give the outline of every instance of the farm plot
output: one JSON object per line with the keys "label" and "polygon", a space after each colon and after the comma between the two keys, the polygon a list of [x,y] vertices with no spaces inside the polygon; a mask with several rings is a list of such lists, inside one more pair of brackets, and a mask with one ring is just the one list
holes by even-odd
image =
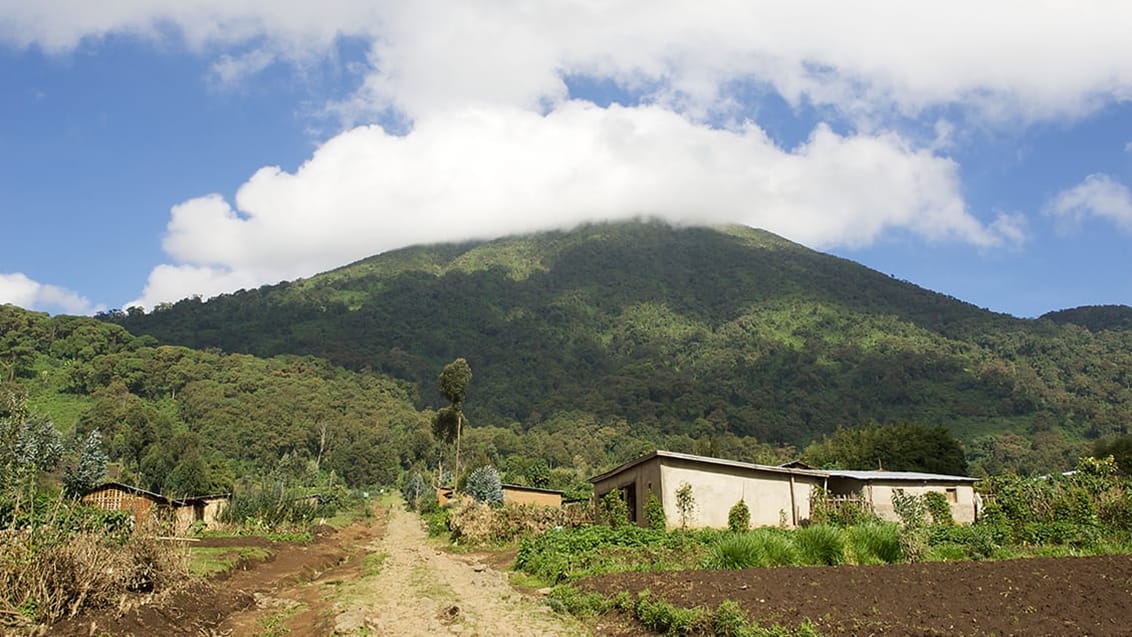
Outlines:
{"label": "farm plot", "polygon": [[620,573],[588,578],[577,582],[577,589],[613,596],[625,590],[633,596],[648,588],[652,597],[682,608],[716,608],[727,599],[738,602],[749,618],[763,625],[799,626],[807,618],[823,635],[928,636],[1055,636],[1074,635],[1107,636],[1132,635],[1132,555],[1067,558],[1039,558],[978,562],[925,563],[871,566],[791,567],[729,571],[684,571],[661,573]]}

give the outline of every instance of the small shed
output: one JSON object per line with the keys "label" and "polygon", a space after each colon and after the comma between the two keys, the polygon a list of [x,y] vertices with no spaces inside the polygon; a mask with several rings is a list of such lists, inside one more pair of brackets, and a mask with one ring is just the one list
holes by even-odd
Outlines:
{"label": "small shed", "polygon": [[172,517],[173,501],[163,495],[118,482],[107,482],[90,489],[81,499],[82,503],[104,510],[120,510],[130,512],[136,524],[141,524],[155,516]]}
{"label": "small shed", "polygon": [[82,503],[104,510],[118,510],[127,511],[132,514],[135,524],[141,524],[150,520],[172,521],[174,530],[178,532],[189,529],[195,522],[200,521],[209,524],[216,523],[220,510],[230,501],[230,494],[218,494],[175,499],[137,487],[118,482],[106,482],[88,491],[81,499]]}
{"label": "small shed", "polygon": [[[522,505],[524,504],[562,508],[564,491],[511,484],[502,484],[503,503]],[[452,499],[454,491],[452,487],[437,488],[438,505],[442,507]]]}
{"label": "small shed", "polygon": [[564,491],[511,484],[502,484],[504,503],[521,504],[526,504],[561,508],[563,500]]}
{"label": "small shed", "polygon": [[200,496],[187,497],[173,502],[176,520],[176,529],[180,531],[192,527],[195,523],[200,522],[206,525],[214,525],[218,520],[220,512],[230,502],[231,494],[225,493]]}

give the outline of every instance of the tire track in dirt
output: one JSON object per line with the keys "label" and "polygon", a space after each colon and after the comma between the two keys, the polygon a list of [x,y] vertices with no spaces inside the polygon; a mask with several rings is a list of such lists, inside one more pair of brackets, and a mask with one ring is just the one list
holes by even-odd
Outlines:
{"label": "tire track in dirt", "polygon": [[571,620],[556,615],[540,601],[523,594],[510,586],[507,574],[427,546],[425,530],[418,516],[395,507],[391,509],[382,540],[370,543],[367,549],[383,559],[379,573],[361,579],[340,591],[338,631],[344,633],[414,637],[440,635],[511,637],[557,637],[589,634]]}

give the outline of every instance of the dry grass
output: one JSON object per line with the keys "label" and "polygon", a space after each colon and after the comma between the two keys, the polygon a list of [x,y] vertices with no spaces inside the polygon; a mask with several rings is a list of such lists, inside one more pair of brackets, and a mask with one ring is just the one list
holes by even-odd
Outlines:
{"label": "dry grass", "polygon": [[557,527],[572,527],[593,523],[593,513],[590,507],[557,508],[545,506],[504,504],[496,507],[486,505],[465,497],[454,504],[450,514],[449,523],[453,539],[471,545],[507,543]]}
{"label": "dry grass", "polygon": [[0,537],[0,625],[9,627],[39,623],[48,624],[75,615],[84,608],[121,607],[128,593],[149,593],[173,590],[186,580],[188,560],[184,549],[159,541],[151,535],[136,534],[121,544],[108,541],[102,534],[91,532],[49,534],[34,530],[5,531]]}

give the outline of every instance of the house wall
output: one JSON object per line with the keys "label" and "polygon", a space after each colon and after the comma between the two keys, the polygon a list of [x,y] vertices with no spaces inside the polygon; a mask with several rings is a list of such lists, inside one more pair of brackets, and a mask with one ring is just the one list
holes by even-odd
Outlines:
{"label": "house wall", "polygon": [[881,519],[891,521],[900,521],[892,505],[892,497],[897,489],[902,489],[905,494],[920,496],[930,492],[939,492],[948,497],[952,516],[957,523],[964,524],[974,523],[977,515],[975,495],[973,485],[969,483],[935,483],[871,480],[864,483],[854,480],[838,480],[830,478],[830,492],[847,493],[857,490],[871,503],[874,511]]}
{"label": "house wall", "polygon": [[[646,523],[644,513],[644,508],[648,500],[649,494],[653,493],[663,500],[661,479],[660,458],[654,457],[646,461],[594,483],[594,491],[595,501],[599,502],[607,493],[614,489],[620,489],[627,493],[631,490],[634,504],[630,511],[631,519],[642,526]],[[667,513],[667,501],[664,505],[671,525],[671,515]]]}
{"label": "house wall", "polygon": [[205,501],[201,520],[206,524],[211,526],[216,524],[221,511],[229,502],[229,498],[216,498]]}
{"label": "house wall", "polygon": [[562,497],[560,493],[554,493],[535,491],[522,490],[503,487],[504,503],[536,505],[560,508],[562,504]]}
{"label": "house wall", "polygon": [[691,485],[696,506],[694,514],[688,523],[691,528],[727,528],[730,508],[743,498],[750,511],[752,527],[785,525],[792,528],[810,517],[809,496],[813,486],[821,482],[818,478],[768,471],[758,471],[721,465],[710,465],[665,457],[662,467],[663,504],[670,529],[681,525],[679,510],[676,505],[676,492],[684,481]]}
{"label": "house wall", "polygon": [[121,510],[130,512],[137,524],[144,522],[149,516],[155,504],[153,500],[116,487],[111,487],[85,494],[80,501],[103,510]]}

